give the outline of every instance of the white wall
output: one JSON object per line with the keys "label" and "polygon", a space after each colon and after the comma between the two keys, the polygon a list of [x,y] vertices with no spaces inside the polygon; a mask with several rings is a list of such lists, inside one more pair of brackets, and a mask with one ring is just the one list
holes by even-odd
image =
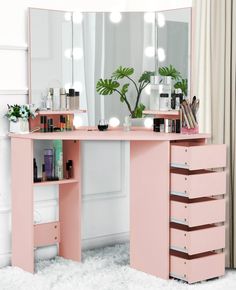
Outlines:
{"label": "white wall", "polygon": [[[148,10],[146,1],[128,0],[102,0],[98,1],[90,0],[83,1],[73,0],[20,0],[1,1],[0,12],[0,126],[0,266],[9,264],[11,250],[10,241],[11,237],[10,206],[10,142],[6,135],[8,128],[8,123],[3,117],[7,104],[27,102],[28,85],[27,78],[27,7],[34,7],[64,10],[97,11],[127,10],[131,11],[160,10],[191,6],[192,0],[149,0]],[[107,173],[110,169],[109,161],[112,151],[106,157],[105,153],[109,147],[105,144],[98,145],[96,155],[100,154],[102,160],[108,160],[103,163],[88,161],[85,170],[84,180],[86,185],[83,203],[83,231],[84,247],[103,245],[128,238],[129,222],[129,211],[128,180],[129,156],[126,156],[128,149],[128,145],[117,142],[116,146],[122,146],[121,155],[116,155],[114,174],[110,183],[105,180],[99,181],[97,174],[105,168]],[[40,222],[50,221],[57,217],[57,187],[51,186],[40,190],[35,189],[35,221]],[[37,253],[40,257],[52,256],[56,254],[56,249],[53,247],[43,249]],[[92,145],[88,142],[84,146],[85,156],[94,154],[90,147]]]}

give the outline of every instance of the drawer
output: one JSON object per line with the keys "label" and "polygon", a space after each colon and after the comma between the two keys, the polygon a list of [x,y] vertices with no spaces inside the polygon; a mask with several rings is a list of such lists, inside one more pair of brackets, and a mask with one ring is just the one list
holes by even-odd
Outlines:
{"label": "drawer", "polygon": [[225,220],[225,199],[202,198],[194,199],[190,199],[182,197],[175,196],[171,196],[170,207],[170,217],[171,222],[173,222],[186,225],[190,227],[200,226],[201,225],[212,224],[226,221]]}
{"label": "drawer", "polygon": [[226,193],[226,171],[219,171],[217,172],[204,170],[192,171],[181,169],[176,170],[172,170],[171,177],[171,182],[170,186],[172,195],[184,196],[189,198],[193,198],[204,197],[209,196],[222,195]]}
{"label": "drawer", "polygon": [[188,256],[187,254],[179,253],[171,250],[170,263],[170,276],[186,281],[189,283],[193,283],[213,278],[223,276],[225,271],[225,256],[223,252],[219,253],[214,253],[210,252],[196,255],[192,256]]}
{"label": "drawer", "polygon": [[176,224],[171,224],[170,235],[170,248],[174,250],[184,252],[190,255],[193,255],[210,251],[217,250],[225,248],[225,225],[219,226],[203,226],[195,228],[189,228],[189,227]]}
{"label": "drawer", "polygon": [[171,167],[184,168],[191,170],[205,169],[225,167],[226,165],[226,145],[222,144],[223,145],[214,145],[216,144],[208,145],[200,145],[196,143],[182,143],[177,144],[171,145]]}

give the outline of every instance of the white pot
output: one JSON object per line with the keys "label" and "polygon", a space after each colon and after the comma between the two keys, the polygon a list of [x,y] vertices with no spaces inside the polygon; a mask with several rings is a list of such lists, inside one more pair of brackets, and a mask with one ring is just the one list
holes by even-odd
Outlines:
{"label": "white pot", "polygon": [[144,127],[144,122],[145,118],[132,118],[131,121],[132,126],[135,127]]}
{"label": "white pot", "polygon": [[16,121],[18,122],[14,122],[10,121],[10,131],[11,133],[15,133],[24,134],[29,133],[29,124],[28,120],[25,120],[21,118],[20,118]]}

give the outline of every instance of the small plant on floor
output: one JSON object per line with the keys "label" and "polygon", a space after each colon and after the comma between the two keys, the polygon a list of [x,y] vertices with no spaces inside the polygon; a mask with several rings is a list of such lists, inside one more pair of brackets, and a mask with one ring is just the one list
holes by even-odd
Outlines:
{"label": "small plant on floor", "polygon": [[[146,86],[150,83],[150,78],[155,72],[147,71],[144,72],[136,82],[132,77],[134,73],[134,68],[124,67],[121,66],[115,70],[112,75],[109,79],[100,79],[97,83],[96,88],[97,92],[101,95],[110,95],[116,92],[120,97],[120,101],[126,104],[128,108],[131,118],[141,118],[143,114],[145,107],[141,102],[141,96],[142,92]],[[135,103],[134,107],[132,108],[127,96],[128,91],[131,82],[135,88],[136,92],[136,96]],[[122,86],[117,80],[126,79],[130,82],[125,82]]]}

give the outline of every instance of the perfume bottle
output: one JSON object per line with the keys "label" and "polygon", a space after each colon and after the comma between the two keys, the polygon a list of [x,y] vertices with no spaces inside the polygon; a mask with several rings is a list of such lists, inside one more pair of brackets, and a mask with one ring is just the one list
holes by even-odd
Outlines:
{"label": "perfume bottle", "polygon": [[158,76],[151,76],[150,79],[150,110],[159,110],[159,78]]}
{"label": "perfume bottle", "polygon": [[46,106],[47,110],[52,110],[52,96],[50,92],[49,90],[46,102]]}

